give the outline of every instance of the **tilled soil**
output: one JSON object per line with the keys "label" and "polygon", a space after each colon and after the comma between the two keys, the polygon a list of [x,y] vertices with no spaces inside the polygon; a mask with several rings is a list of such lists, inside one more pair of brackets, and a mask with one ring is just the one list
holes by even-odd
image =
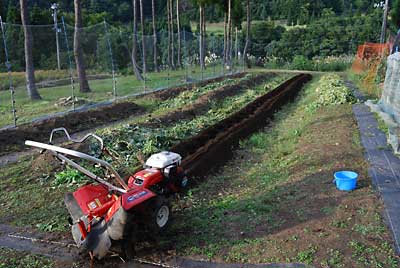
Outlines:
{"label": "tilled soil", "polygon": [[240,73],[227,76],[220,77],[209,80],[203,81],[198,83],[187,85],[180,87],[171,88],[166,90],[163,90],[148,94],[148,96],[157,98],[163,100],[169,99],[175,97],[181,93],[188,90],[192,89],[196,87],[201,87],[205,86],[210,83],[213,83],[222,81],[228,78],[234,79],[243,77],[247,74],[243,72],[244,73]]}
{"label": "tilled soil", "polygon": [[51,118],[38,122],[22,125],[12,129],[7,129],[0,132],[0,156],[11,152],[20,151],[25,149],[24,141],[28,139],[32,139],[38,141],[43,141],[47,140],[52,129],[60,127],[65,127],[72,133],[91,128],[104,123],[116,121],[129,116],[138,115],[144,113],[144,109],[133,103],[125,102],[127,103],[117,103],[110,106],[100,108],[86,111],[71,113],[58,117]]}
{"label": "tilled soil", "polygon": [[[68,113],[64,115],[46,119],[37,122],[20,125],[15,128],[5,129],[0,131],[0,156],[15,152],[21,151],[25,149],[24,141],[28,139],[32,139],[36,141],[46,141],[52,129],[60,127],[65,127],[71,134],[90,129],[103,124],[119,121],[132,116],[144,115],[145,109],[132,102],[119,102],[111,105],[83,111]],[[197,83],[158,91],[154,93],[148,93],[149,97],[165,100],[176,96],[180,93],[196,87],[204,86],[210,83],[218,82],[228,78],[238,78],[243,77],[246,73],[237,74],[216,78]]]}
{"label": "tilled soil", "polygon": [[186,106],[182,109],[174,111],[160,117],[150,119],[149,121],[143,124],[144,126],[157,127],[165,126],[177,121],[182,120],[190,120],[198,116],[207,112],[211,105],[211,101],[219,101],[224,99],[230,97],[237,95],[246,89],[254,87],[259,85],[263,83],[267,80],[277,75],[274,73],[261,73],[247,80],[247,79],[233,85],[226,85],[214,90],[207,93],[198,98],[193,104]]}

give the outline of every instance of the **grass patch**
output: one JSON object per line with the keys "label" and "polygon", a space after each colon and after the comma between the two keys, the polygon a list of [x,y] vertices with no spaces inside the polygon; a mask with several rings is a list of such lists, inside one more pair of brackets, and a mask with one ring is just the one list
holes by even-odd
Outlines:
{"label": "grass patch", "polygon": [[31,254],[24,252],[19,252],[11,250],[6,248],[0,247],[0,268],[50,268],[55,267],[55,263],[51,259],[44,257]]}
{"label": "grass patch", "polygon": [[364,73],[358,74],[355,73],[350,70],[349,72],[348,70],[347,76],[357,87],[363,94],[366,98],[372,100],[377,100],[381,98],[382,92],[383,89],[378,84],[371,82],[368,78],[368,73]]}
{"label": "grass patch", "polygon": [[381,131],[385,133],[386,137],[390,136],[389,135],[389,129],[384,120],[380,117],[378,113],[373,113],[374,116],[377,121],[378,125],[378,127]]}
{"label": "grass patch", "polygon": [[[56,106],[56,102],[61,98],[72,96],[70,84],[63,86],[58,86],[47,88],[40,88],[39,92],[43,99],[39,101],[32,101],[27,97],[26,89],[22,86],[17,89],[15,95],[17,115],[19,124],[28,122],[32,119],[58,112],[72,109],[72,107]],[[75,83],[75,96],[83,100],[87,103],[95,103],[113,99],[113,82],[111,78],[110,79],[90,80],[89,84],[92,90],[90,93],[79,93],[79,84]],[[185,79],[187,71],[184,69],[170,72],[149,73],[146,82],[146,90],[151,90],[163,87],[170,87],[176,85],[185,83]],[[143,82],[137,80],[132,74],[128,76],[121,76],[117,77],[117,96],[123,96],[138,93],[145,91]],[[0,127],[12,124],[11,101],[10,92],[7,90],[0,90]],[[191,68],[188,73],[189,77],[196,81],[201,79],[220,75],[220,68],[214,68],[211,65],[202,75],[199,68]],[[21,73],[15,74],[19,81]],[[0,79],[4,74],[0,74]]]}

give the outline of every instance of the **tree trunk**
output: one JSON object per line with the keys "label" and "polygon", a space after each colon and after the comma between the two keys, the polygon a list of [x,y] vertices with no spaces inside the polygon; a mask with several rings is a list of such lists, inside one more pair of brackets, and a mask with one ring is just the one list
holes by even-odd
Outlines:
{"label": "tree trunk", "polygon": [[158,59],[157,40],[156,24],[155,17],[155,0],[152,0],[152,17],[153,35],[153,52],[154,70],[157,72],[159,72]]}
{"label": "tree trunk", "polygon": [[238,60],[238,53],[239,55],[238,50],[238,28],[236,25],[235,30],[235,55],[234,57],[237,62]]}
{"label": "tree trunk", "polygon": [[243,61],[247,63],[248,67],[250,66],[247,55],[247,51],[249,46],[250,40],[251,21],[250,6],[250,0],[247,0],[247,9],[246,7],[247,13],[247,17],[246,34],[246,39],[245,46],[243,52]]}
{"label": "tree trunk", "polygon": [[226,65],[227,61],[227,14],[228,13],[224,12],[224,40],[223,57],[223,64]]}
{"label": "tree trunk", "polygon": [[143,6],[143,2],[144,1],[140,0],[140,9],[141,23],[142,41],[142,59],[143,65],[142,63],[143,73],[145,73],[147,72],[146,55],[146,45],[145,38],[144,19]]}
{"label": "tree trunk", "polygon": [[25,37],[24,41],[25,57],[26,68],[25,72],[26,80],[26,85],[28,94],[31,100],[38,100],[42,99],[36,87],[35,82],[35,78],[32,49],[33,45],[33,38],[31,30],[28,25],[28,19],[29,17],[27,8],[27,4],[26,0],[20,0],[21,18],[22,23]]}
{"label": "tree trunk", "polygon": [[204,64],[204,59],[203,42],[203,7],[204,9],[203,4],[200,4],[199,9],[199,17],[200,21],[199,22],[199,54],[200,60],[199,58],[201,69],[204,69],[205,65]]}
{"label": "tree trunk", "polygon": [[234,41],[234,37],[233,24],[231,19],[230,37],[230,46],[229,50],[230,54],[229,56],[230,62],[230,66],[232,69],[233,65],[233,59],[234,51],[234,47],[233,43],[234,45],[233,39]]}
{"label": "tree trunk", "polygon": [[228,48],[227,46],[228,53],[227,53],[229,69],[231,67],[232,53],[231,48],[232,48],[231,44],[232,38],[232,27],[231,10],[232,9],[231,6],[232,0],[228,0]]}
{"label": "tree trunk", "polygon": [[167,0],[167,17],[168,35],[168,64],[170,69],[172,69],[172,65],[171,48],[171,34],[170,11],[170,2],[171,1]]}
{"label": "tree trunk", "polygon": [[206,24],[205,13],[205,9],[204,6],[202,10],[203,15],[202,13],[203,17],[202,19],[203,27],[202,31],[203,37],[202,39],[203,43],[202,41],[203,58],[203,62],[204,68],[206,67],[205,64],[206,48]]}
{"label": "tree trunk", "polygon": [[132,53],[131,57],[133,70],[137,80],[141,81],[144,79],[143,78],[139,69],[138,66],[136,59],[137,53],[137,7],[137,0],[133,0],[133,36],[132,49]]}
{"label": "tree trunk", "polygon": [[382,26],[381,32],[380,43],[382,44],[386,42],[386,36],[387,20],[389,12],[389,0],[385,0],[384,12]]}
{"label": "tree trunk", "polygon": [[176,0],[176,9],[177,27],[177,35],[178,41],[177,39],[178,44],[177,53],[177,62],[178,68],[180,68],[182,67],[181,56],[181,38],[180,23],[180,19],[179,4],[179,0]]}
{"label": "tree trunk", "polygon": [[85,66],[83,54],[81,42],[82,26],[81,4],[81,0],[74,0],[75,16],[74,42],[74,54],[75,58],[79,84],[80,88],[80,92],[84,92],[83,93],[91,91],[87,80]]}
{"label": "tree trunk", "polygon": [[169,0],[170,2],[170,10],[171,28],[171,60],[173,69],[175,70],[176,67],[175,62],[175,56],[174,39],[174,23],[173,8],[174,10],[173,0]]}

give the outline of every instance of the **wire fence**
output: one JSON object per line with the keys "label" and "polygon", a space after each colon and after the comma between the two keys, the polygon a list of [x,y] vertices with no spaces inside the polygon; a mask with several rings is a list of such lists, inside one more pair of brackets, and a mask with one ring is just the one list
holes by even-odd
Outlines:
{"label": "wire fence", "polygon": [[[245,42],[236,35],[231,39],[232,60],[228,61],[224,57],[224,37],[210,34],[206,36],[205,59],[205,68],[200,68],[199,49],[199,34],[187,31],[183,31],[169,35],[167,31],[157,32],[155,37],[150,30],[148,35],[138,34],[134,36],[130,27],[114,27],[105,22],[89,27],[81,28],[81,40],[85,67],[91,89],[91,93],[80,93],[74,54],[74,27],[66,24],[61,20],[57,25],[31,25],[26,27],[31,31],[33,39],[33,60],[35,71],[36,86],[42,98],[42,101],[31,101],[26,90],[24,42],[24,29],[22,25],[1,22],[0,67],[0,127],[29,122],[38,117],[50,115],[59,112],[74,110],[80,107],[111,101],[123,97],[199,81],[244,70],[244,62],[241,53]],[[144,79],[139,81],[134,75],[132,58],[134,58]],[[154,38],[158,41],[154,47]]]}

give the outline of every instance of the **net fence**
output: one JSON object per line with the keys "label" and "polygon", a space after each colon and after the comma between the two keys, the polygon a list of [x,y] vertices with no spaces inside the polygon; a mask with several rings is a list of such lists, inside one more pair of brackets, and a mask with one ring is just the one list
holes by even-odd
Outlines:
{"label": "net fence", "polygon": [[366,43],[359,46],[354,60],[352,66],[352,70],[356,73],[361,73],[368,70],[370,67],[371,63],[378,62],[383,58],[384,58],[391,52],[391,47],[390,43],[381,44],[375,43]]}
{"label": "net fence", "polygon": [[[74,54],[74,26],[68,25],[61,21],[56,25],[30,25],[25,27],[32,33],[33,64],[35,71],[35,84],[42,98],[42,101],[31,101],[26,89],[25,68],[24,33],[24,26],[2,22],[2,31],[0,35],[0,128],[9,125],[13,125],[13,114],[12,91],[14,96],[17,124],[28,122],[38,117],[51,115],[60,112],[69,111],[83,106],[94,105],[124,97],[137,95],[147,92],[208,79],[243,70],[244,64],[240,53],[244,46],[243,38],[234,38],[232,58],[228,65],[224,58],[224,36],[210,34],[206,36],[205,49],[205,68],[200,68],[199,45],[199,34],[188,31],[175,32],[170,36],[167,31],[157,32],[155,37],[150,29],[147,35],[137,34],[133,36],[132,27],[114,27],[105,22],[80,29],[84,63],[91,91],[90,93],[80,93]],[[133,57],[144,80],[136,79],[133,66]],[[9,66],[11,72],[7,73]],[[6,52],[8,57],[7,65]]]}

